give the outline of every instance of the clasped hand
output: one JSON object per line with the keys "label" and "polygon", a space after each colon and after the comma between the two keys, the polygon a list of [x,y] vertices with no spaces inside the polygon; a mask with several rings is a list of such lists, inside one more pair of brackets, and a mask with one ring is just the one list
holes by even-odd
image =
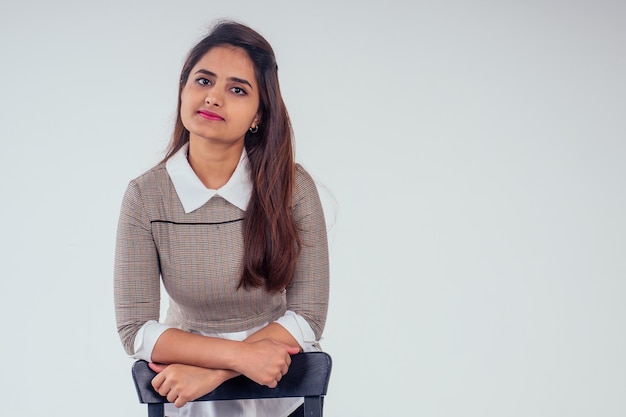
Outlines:
{"label": "clasped hand", "polygon": [[177,407],[181,407],[188,402],[196,399],[212,391],[227,380],[238,375],[242,374],[261,385],[265,385],[271,388],[275,388],[282,377],[288,370],[291,363],[291,355],[298,353],[300,349],[269,339],[264,339],[254,342],[242,342],[242,348],[235,369],[212,369],[189,365],[179,364],[164,365],[153,363],[149,364],[150,368],[159,374],[152,381],[152,385],[159,394],[165,397]]}

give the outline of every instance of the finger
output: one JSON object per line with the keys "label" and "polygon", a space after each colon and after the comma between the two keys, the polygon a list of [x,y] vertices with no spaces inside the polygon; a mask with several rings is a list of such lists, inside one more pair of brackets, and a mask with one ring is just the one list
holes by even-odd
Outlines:
{"label": "finger", "polygon": [[287,351],[290,355],[294,355],[299,353],[300,352],[300,348],[298,347],[292,347],[290,346],[287,350]]}
{"label": "finger", "polygon": [[188,402],[180,396],[175,400],[174,405],[178,408],[179,408],[183,406]]}
{"label": "finger", "polygon": [[169,395],[171,392],[171,387],[168,385],[164,383],[157,391],[160,395],[165,397]]}
{"label": "finger", "polygon": [[[158,393],[162,396],[166,396],[172,389],[171,382],[166,379],[159,374],[153,380],[153,386]],[[158,385],[158,387],[155,387],[155,382],[154,380],[158,378],[162,378],[162,380],[156,382]]]}
{"label": "finger", "polygon": [[171,390],[167,395],[167,400],[170,402],[175,402],[178,397],[178,395],[173,391],[175,390]]}
{"label": "finger", "polygon": [[162,374],[158,374],[152,379],[151,383],[154,389],[158,392],[162,385],[165,379],[165,376]]}
{"label": "finger", "polygon": [[148,364],[150,368],[151,369],[155,372],[159,373],[161,372],[168,367],[168,365],[151,362],[148,363]]}

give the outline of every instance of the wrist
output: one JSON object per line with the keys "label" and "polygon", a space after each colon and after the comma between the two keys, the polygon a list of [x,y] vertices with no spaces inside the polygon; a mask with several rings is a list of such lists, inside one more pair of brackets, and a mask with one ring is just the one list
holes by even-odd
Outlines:
{"label": "wrist", "polygon": [[234,377],[241,375],[239,372],[233,370],[227,369],[222,369],[224,370],[220,370],[220,377],[225,381]]}
{"label": "wrist", "polygon": [[233,372],[237,375],[242,374],[249,355],[250,345],[244,341],[238,341],[232,342],[233,346],[229,350],[229,354],[230,356],[226,362],[227,366],[223,370],[228,373]]}
{"label": "wrist", "polygon": [[232,370],[225,369],[221,369],[219,370],[215,370],[216,372],[216,378],[217,386],[218,386],[227,381],[241,374],[237,372]]}

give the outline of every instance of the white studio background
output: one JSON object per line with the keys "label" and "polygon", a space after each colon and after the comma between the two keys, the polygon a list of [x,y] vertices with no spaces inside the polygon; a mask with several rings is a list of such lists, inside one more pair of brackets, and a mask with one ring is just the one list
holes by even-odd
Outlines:
{"label": "white studio background", "polygon": [[299,160],[319,182],[328,216],[332,267],[331,307],[323,344],[335,361],[325,412],[327,416],[626,416],[626,215],[626,3],[620,0],[518,1],[236,1],[225,2],[179,1],[1,1],[0,6],[0,179],[2,230],[0,235],[2,318],[0,390],[3,395],[3,416],[144,416],[130,381],[130,359],[125,356],[115,330],[112,294],[112,274],[115,227],[126,183],[160,159],[170,134],[176,100],[176,81],[185,54],[217,18],[235,18],[259,30],[274,46],[279,63],[282,89],[293,120]]}

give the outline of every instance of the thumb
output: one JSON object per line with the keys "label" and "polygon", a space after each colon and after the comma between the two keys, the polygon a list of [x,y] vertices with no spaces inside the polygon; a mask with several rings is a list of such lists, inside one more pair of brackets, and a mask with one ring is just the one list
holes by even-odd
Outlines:
{"label": "thumb", "polygon": [[287,350],[287,351],[290,355],[294,355],[300,353],[300,348],[298,347],[289,347]]}
{"label": "thumb", "polygon": [[149,362],[149,366],[154,372],[159,373],[166,369],[168,365],[151,362]]}

